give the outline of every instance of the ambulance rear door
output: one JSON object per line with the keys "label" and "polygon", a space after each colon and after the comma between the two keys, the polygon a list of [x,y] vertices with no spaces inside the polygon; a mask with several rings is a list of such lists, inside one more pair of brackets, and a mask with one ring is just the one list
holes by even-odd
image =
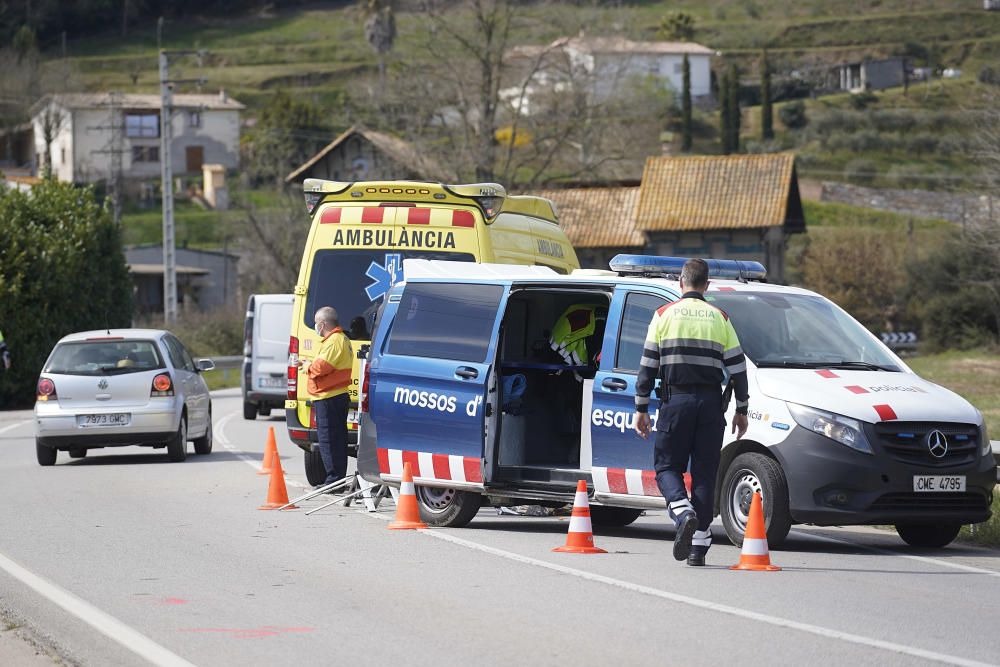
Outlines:
{"label": "ambulance rear door", "polygon": [[[609,313],[608,325],[602,349],[600,366],[593,382],[592,404],[590,408],[590,445],[591,467],[596,499],[610,504],[641,507],[662,505],[662,498],[657,487],[653,463],[653,441],[642,438],[635,433],[635,386],[647,330],[654,313],[677,297],[669,292],[652,287],[640,289],[630,286],[619,286],[615,291]],[[649,408],[654,423],[659,404],[654,392]]]}
{"label": "ambulance rear door", "polygon": [[493,412],[487,389],[496,384],[492,376],[500,322],[509,290],[509,282],[451,282],[447,281],[407,281],[381,351],[373,351],[370,375],[370,415],[376,429],[378,465],[383,481],[399,481],[404,463],[409,462],[418,485],[470,490],[483,490],[486,417]]}

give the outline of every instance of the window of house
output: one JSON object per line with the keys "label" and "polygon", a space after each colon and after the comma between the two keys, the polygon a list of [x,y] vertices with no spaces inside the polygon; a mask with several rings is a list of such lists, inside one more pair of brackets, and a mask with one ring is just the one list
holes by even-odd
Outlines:
{"label": "window of house", "polygon": [[66,149],[63,145],[61,148],[60,146],[60,164],[66,164]]}
{"label": "window of house", "polygon": [[490,285],[430,283],[410,285],[404,293],[395,318],[389,341],[389,354],[448,359],[480,363],[485,360],[490,342],[499,303],[504,291],[501,286]]}
{"label": "window of house", "polygon": [[132,161],[135,163],[152,163],[159,162],[159,146],[132,146]]}
{"label": "window of house", "polygon": [[188,123],[189,127],[194,128],[200,128],[202,125],[202,119],[201,112],[197,110],[193,110],[188,112]]}
{"label": "window of house", "polygon": [[127,137],[138,138],[155,138],[159,137],[159,116],[158,112],[152,112],[148,113],[130,113],[125,115],[125,131]]}

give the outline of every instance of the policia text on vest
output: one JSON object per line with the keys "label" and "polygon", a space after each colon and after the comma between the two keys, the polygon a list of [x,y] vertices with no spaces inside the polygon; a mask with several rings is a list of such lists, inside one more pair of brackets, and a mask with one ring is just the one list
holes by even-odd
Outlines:
{"label": "policia text on vest", "polygon": [[[741,438],[747,429],[748,387],[745,359],[736,332],[726,313],[706,302],[703,295],[708,286],[708,266],[703,260],[693,259],[686,262],[682,270],[680,284],[683,295],[680,300],[662,307],[654,314],[647,333],[636,386],[636,432],[647,438],[652,428],[648,412],[650,396],[656,377],[660,376],[662,391],[654,453],[656,477],[661,493],[667,502],[669,515],[677,527],[673,550],[676,560],[687,560],[689,565],[702,565],[711,543],[711,524],[714,512],[714,488],[725,425],[721,386],[727,370],[730,374],[736,399],[736,414],[732,427]],[[688,498],[682,476],[691,461],[692,499]]]}

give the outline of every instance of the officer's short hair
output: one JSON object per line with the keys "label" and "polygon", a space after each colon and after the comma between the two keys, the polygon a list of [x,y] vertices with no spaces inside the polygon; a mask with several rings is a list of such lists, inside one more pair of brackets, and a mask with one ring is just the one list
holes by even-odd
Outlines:
{"label": "officer's short hair", "polygon": [[686,287],[697,289],[701,289],[707,287],[709,274],[709,268],[707,263],[702,259],[694,258],[686,261],[682,268],[681,277]]}
{"label": "officer's short hair", "polygon": [[335,327],[339,325],[339,317],[337,312],[333,307],[325,306],[327,307],[322,307],[316,311],[315,318],[320,320],[331,326]]}

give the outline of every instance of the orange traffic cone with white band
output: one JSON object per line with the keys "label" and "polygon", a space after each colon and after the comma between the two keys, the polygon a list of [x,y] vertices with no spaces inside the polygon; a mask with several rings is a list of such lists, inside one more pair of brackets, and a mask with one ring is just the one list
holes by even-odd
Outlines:
{"label": "orange traffic cone with white band", "polygon": [[272,510],[280,508],[289,509],[299,509],[294,505],[290,505],[279,455],[278,457],[276,450],[273,458],[271,472],[268,489],[267,502],[258,508],[261,510]]}
{"label": "orange traffic cone with white band", "polygon": [[555,552],[584,553],[608,553],[594,545],[587,487],[585,480],[579,480],[572,510],[566,544],[551,550]]}
{"label": "orange traffic cone with white band", "polygon": [[266,443],[265,451],[261,469],[256,473],[259,475],[270,475],[274,459],[278,457],[273,425],[268,428],[268,435]]}
{"label": "orange traffic cone with white band", "polygon": [[771,571],[778,571],[782,569],[770,563],[766,534],[766,529],[760,493],[755,491],[752,499],[748,521],[745,531],[740,559],[738,564],[730,567],[731,570]]}
{"label": "orange traffic cone with white band", "polygon": [[419,511],[415,491],[410,462],[404,462],[395,520],[388,525],[388,529],[418,529],[427,528],[427,525],[420,520]]}

